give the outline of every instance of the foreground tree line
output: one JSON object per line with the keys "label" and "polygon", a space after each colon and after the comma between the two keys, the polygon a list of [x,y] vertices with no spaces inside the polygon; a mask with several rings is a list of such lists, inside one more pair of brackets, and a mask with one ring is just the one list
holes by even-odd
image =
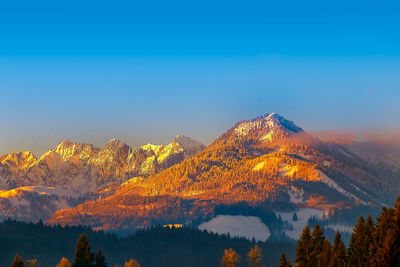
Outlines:
{"label": "foreground tree line", "polygon": [[63,257],[69,260],[72,266],[75,258],[77,241],[82,233],[86,235],[90,243],[91,251],[95,252],[94,260],[100,249],[109,267],[114,267],[116,264],[122,266],[132,258],[144,266],[173,266],[174,264],[178,267],[189,266],[217,266],[226,248],[231,248],[243,256],[242,266],[248,266],[245,255],[256,245],[263,251],[262,262],[266,262],[271,266],[278,266],[280,255],[284,250],[289,259],[294,259],[296,246],[294,241],[276,242],[257,242],[242,238],[232,237],[228,235],[221,235],[186,227],[178,228],[165,228],[161,226],[156,226],[144,229],[140,229],[128,236],[119,237],[114,234],[101,231],[94,231],[90,227],[49,225],[41,223],[30,223],[7,220],[0,222],[0,266],[10,266],[17,253],[25,262],[25,266],[31,266],[25,260],[29,259],[37,259],[36,266],[40,263],[40,267],[55,267]]}
{"label": "foreground tree line", "polygon": [[[63,257],[60,261],[55,267],[108,267],[105,257],[100,249],[97,254],[91,252],[91,247],[89,243],[88,237],[83,233],[79,238],[75,247],[75,256],[72,265],[67,258]],[[250,267],[256,267],[261,261],[263,257],[261,249],[256,245],[252,247],[247,255],[248,262]],[[229,250],[225,250],[224,256],[221,260],[221,265],[226,266],[235,266],[240,259],[236,251],[232,249],[227,249]],[[10,267],[41,267],[37,260],[27,260],[25,263],[22,258],[17,254],[14,259]],[[130,259],[130,260],[124,263],[123,267],[141,267],[140,263],[134,259]],[[122,267],[119,265],[115,265],[115,267]],[[173,266],[175,267],[175,263]]]}
{"label": "foreground tree line", "polygon": [[365,219],[361,216],[355,226],[347,249],[342,241],[339,233],[336,234],[333,245],[324,237],[322,229],[317,224],[312,231],[307,225],[304,229],[299,239],[296,254],[296,266],[330,266],[334,267],[339,266],[370,266],[383,267],[400,266],[400,197],[399,197],[394,208],[383,207],[380,214],[377,219],[377,223],[374,222],[370,215]]}
{"label": "foreground tree line", "polygon": [[[63,257],[60,261],[55,267],[106,267],[108,266],[104,255],[100,249],[97,254],[91,252],[91,249],[88,238],[84,233],[79,238],[75,247],[75,253],[74,262],[71,264],[67,258]],[[40,265],[35,258],[35,260],[27,260],[25,263],[22,258],[17,254],[15,257],[11,267],[40,267]],[[140,267],[140,265],[135,259],[130,259],[129,261],[125,262],[124,267]],[[119,267],[121,266],[115,265],[115,267]]]}
{"label": "foreground tree line", "polygon": [[[307,225],[303,230],[297,243],[295,265],[297,267],[343,267],[347,266],[352,267],[365,267],[369,266],[378,267],[396,267],[400,266],[400,197],[399,197],[394,208],[383,207],[380,214],[377,219],[377,223],[369,216],[365,220],[361,215],[353,230],[348,248],[347,249],[338,231],[336,234],[332,245],[324,235],[322,229],[318,224],[312,229]],[[234,250],[230,249],[225,252],[220,264],[225,267],[235,267],[240,261],[240,257]],[[279,267],[291,267],[292,265],[283,252],[280,260]],[[256,258],[260,260],[252,261],[252,266],[257,266],[262,258]]]}
{"label": "foreground tree line", "polygon": [[[294,265],[301,267],[325,266],[330,267],[349,267],[358,266],[391,267],[400,266],[400,196],[394,208],[388,207],[383,207],[375,223],[370,215],[365,219],[361,216],[354,227],[349,244],[347,248],[342,240],[339,232],[337,232],[332,244],[324,235],[322,228],[318,224],[313,227],[306,226],[303,230],[297,243],[296,253]],[[225,249],[219,263],[222,267],[248,266],[254,267],[274,265],[266,261],[261,246],[269,252],[266,254],[274,253],[266,247],[264,243],[253,244],[246,254],[244,254],[244,246],[240,246],[240,254],[233,248]],[[83,233],[79,238],[75,248],[75,256],[72,264],[64,256],[55,267],[104,267],[108,264],[101,249],[96,253],[91,252],[88,237]],[[16,255],[11,267],[36,267],[40,264],[34,259],[24,262],[20,256]],[[150,233],[156,238],[166,234],[171,236],[167,239],[166,248],[172,241],[174,232],[169,232],[155,227]],[[279,267],[288,267],[293,266],[283,252],[280,259]],[[134,259],[125,262],[124,267],[139,267],[140,263]],[[192,230],[185,235],[184,240],[190,236],[194,237],[199,234],[200,240],[207,236]],[[198,253],[205,246],[196,243]],[[173,251],[178,250],[184,251],[182,247],[175,247]],[[146,234],[142,240],[146,240],[150,236]],[[152,256],[159,257],[159,252]],[[245,255],[244,260],[240,255]]]}

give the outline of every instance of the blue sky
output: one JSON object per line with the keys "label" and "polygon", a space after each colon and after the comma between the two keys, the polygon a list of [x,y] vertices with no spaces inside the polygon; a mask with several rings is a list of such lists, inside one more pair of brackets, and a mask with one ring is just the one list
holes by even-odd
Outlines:
{"label": "blue sky", "polygon": [[27,148],[39,154],[66,138],[76,141],[90,142],[102,146],[110,138],[117,137],[134,146],[147,142],[166,143],[176,134],[187,134],[207,144],[239,120],[255,117],[268,112],[277,112],[294,121],[307,130],[368,128],[372,129],[400,127],[400,4],[395,1],[282,1],[145,1],[65,1],[11,1],[0,4],[0,154]]}

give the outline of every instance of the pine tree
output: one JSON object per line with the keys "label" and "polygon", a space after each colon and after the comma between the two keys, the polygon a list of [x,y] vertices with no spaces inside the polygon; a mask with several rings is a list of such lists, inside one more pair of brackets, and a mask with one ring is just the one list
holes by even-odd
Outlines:
{"label": "pine tree", "polygon": [[263,256],[262,255],[262,251],[256,244],[255,246],[251,248],[251,249],[247,255],[248,261],[250,266],[252,267],[256,267],[258,266],[259,262],[261,262]]}
{"label": "pine tree", "polygon": [[71,265],[69,261],[64,256],[56,266],[57,267],[71,267]]}
{"label": "pine tree", "polygon": [[279,267],[292,267],[292,266],[288,260],[287,259],[284,253],[282,253],[280,260]]}
{"label": "pine tree", "polygon": [[372,256],[371,253],[371,248],[373,245],[373,238],[375,229],[375,225],[371,216],[369,215],[368,214],[365,224],[365,234],[363,244],[363,250],[365,251],[364,258],[364,262],[366,266],[369,266],[369,264],[371,261]]}
{"label": "pine tree", "polygon": [[354,228],[350,241],[349,245],[348,254],[348,262],[350,266],[358,266],[362,267],[365,266],[369,266],[369,262],[364,261],[369,253],[368,248],[366,248],[364,242],[365,242],[366,234],[366,227],[364,217],[360,216],[358,221]]}
{"label": "pine tree", "polygon": [[38,259],[30,259],[32,260],[27,260],[25,266],[28,267],[38,267],[40,266],[37,260]]}
{"label": "pine tree", "polygon": [[107,264],[104,256],[101,250],[100,249],[98,253],[95,257],[95,267],[107,267]]}
{"label": "pine tree", "polygon": [[379,257],[378,266],[382,266],[391,267],[399,266],[400,262],[397,262],[394,256],[396,254],[395,247],[395,241],[396,237],[395,230],[391,229],[390,228],[386,234],[383,244],[383,245],[379,250]]}
{"label": "pine tree", "polygon": [[293,215],[292,219],[293,221],[297,221],[298,219],[298,218],[296,211]]}
{"label": "pine tree", "polygon": [[17,254],[14,259],[12,265],[11,263],[11,267],[23,267],[25,266],[23,261],[21,257]]}
{"label": "pine tree", "polygon": [[400,195],[397,199],[395,206],[394,219],[395,223],[394,232],[395,232],[394,249],[393,249],[395,253],[394,253],[393,257],[394,261],[396,261],[400,266]]}
{"label": "pine tree", "polygon": [[226,249],[225,248],[223,257],[221,260],[221,266],[226,267],[234,267],[238,264],[240,260],[240,256],[238,255],[236,251],[231,248],[230,249]]}
{"label": "pine tree", "polygon": [[[400,196],[396,202],[395,209],[389,208],[383,208],[381,213],[378,219],[377,218],[378,223],[374,235],[374,242],[371,251],[372,256],[371,259],[371,266],[376,266],[380,267],[386,266],[390,267],[395,266],[400,266]],[[384,234],[382,237],[382,232]]]}
{"label": "pine tree", "polygon": [[312,241],[312,240],[310,232],[310,227],[307,225],[303,230],[297,243],[298,243],[296,251],[296,266],[301,267],[305,267],[310,266],[310,245]]}
{"label": "pine tree", "polygon": [[338,231],[335,236],[333,245],[331,253],[331,257],[329,265],[329,267],[341,267],[345,266],[346,262],[346,248],[342,240],[341,239],[341,235]]}
{"label": "pine tree", "polygon": [[328,239],[324,239],[322,249],[320,253],[318,254],[317,259],[317,264],[316,266],[320,267],[324,267],[328,266],[331,260],[332,248],[332,247]]}
{"label": "pine tree", "polygon": [[82,234],[79,238],[77,244],[75,248],[75,257],[73,265],[73,267],[90,267],[93,263],[93,255],[90,251],[90,247],[88,239],[86,235]]}
{"label": "pine tree", "polygon": [[307,266],[317,266],[318,258],[323,249],[323,246],[325,238],[323,234],[323,231],[321,227],[317,224],[316,224],[311,234],[311,238],[310,251],[309,265]]}
{"label": "pine tree", "polygon": [[127,262],[126,261],[124,267],[140,267],[140,266],[139,262],[135,261],[137,260],[131,259]]}
{"label": "pine tree", "polygon": [[385,258],[387,258],[386,254],[389,250],[387,248],[385,249],[390,242],[389,242],[392,238],[391,236],[387,237],[387,235],[390,229],[395,229],[395,225],[396,223],[394,218],[395,210],[392,208],[383,207],[379,216],[377,219],[377,224],[374,231],[373,236],[373,242],[370,246],[369,252],[370,256],[370,260],[369,265],[377,267],[384,266]]}

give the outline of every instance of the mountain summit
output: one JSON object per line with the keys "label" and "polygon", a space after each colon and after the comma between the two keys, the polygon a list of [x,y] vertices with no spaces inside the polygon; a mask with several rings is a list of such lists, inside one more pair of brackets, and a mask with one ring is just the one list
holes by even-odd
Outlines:
{"label": "mountain summit", "polygon": [[238,136],[246,136],[250,135],[254,136],[261,141],[271,141],[275,139],[286,137],[292,134],[296,133],[303,132],[303,129],[294,124],[293,122],[286,119],[282,116],[276,113],[271,113],[255,119],[242,121],[236,124],[233,128],[233,132]]}
{"label": "mountain summit", "polygon": [[[400,179],[393,178],[396,174],[388,167],[375,165],[361,158],[341,145],[323,142],[308,136],[299,126],[275,113],[271,113],[255,119],[240,122],[223,134],[206,148],[192,157],[144,179],[134,178],[123,184],[109,198],[84,203],[72,209],[66,209],[55,213],[50,220],[51,223],[72,224],[87,224],[106,229],[128,229],[146,226],[153,224],[195,222],[215,216],[218,212],[237,211],[238,207],[252,207],[242,212],[251,212],[257,209],[270,212],[273,207],[279,207],[293,211],[299,209],[312,209],[319,213],[362,207],[375,206],[394,201],[400,189]],[[162,158],[162,148],[146,146],[154,151],[158,159]],[[171,150],[177,142],[186,144],[187,138],[176,137],[171,144]]]}
{"label": "mountain summit", "polygon": [[193,156],[206,147],[201,143],[189,137],[182,135],[178,135],[173,138],[173,139],[172,143],[181,146],[184,152],[184,157],[185,159],[189,158]]}

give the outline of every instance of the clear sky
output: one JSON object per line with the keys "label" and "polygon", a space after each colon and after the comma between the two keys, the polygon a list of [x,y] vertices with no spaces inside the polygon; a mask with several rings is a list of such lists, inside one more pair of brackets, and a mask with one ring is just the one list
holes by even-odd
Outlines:
{"label": "clear sky", "polygon": [[76,141],[87,142],[102,146],[111,138],[117,137],[134,146],[149,142],[167,143],[177,134],[186,134],[207,144],[239,120],[253,118],[265,113],[278,112],[307,130],[368,128],[372,129],[400,127],[400,1],[131,1],[1,1],[0,9],[0,154],[25,149],[40,154],[66,138]]}

